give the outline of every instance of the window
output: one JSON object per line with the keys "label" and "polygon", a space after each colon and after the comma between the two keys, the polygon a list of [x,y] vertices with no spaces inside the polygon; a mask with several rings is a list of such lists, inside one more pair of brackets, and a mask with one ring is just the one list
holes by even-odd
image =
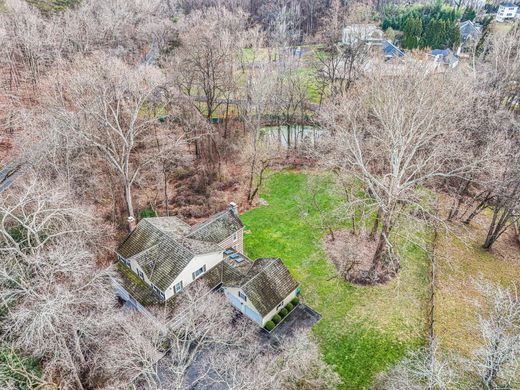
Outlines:
{"label": "window", "polygon": [[176,294],[177,293],[181,291],[182,291],[183,285],[182,281],[179,282],[174,286],[174,290]]}
{"label": "window", "polygon": [[204,266],[200,268],[194,272],[192,273],[193,279],[194,281],[197,278],[206,271],[206,265],[204,265]]}
{"label": "window", "polygon": [[245,301],[247,301],[247,296],[240,291],[239,290],[238,294],[241,299]]}
{"label": "window", "polygon": [[130,266],[130,262],[121,256],[119,255],[117,256],[119,261],[120,261],[124,264],[129,267]]}
{"label": "window", "polygon": [[237,234],[235,231],[232,236],[232,238],[234,242],[237,241]]}
{"label": "window", "polygon": [[144,274],[141,270],[137,269],[137,273],[139,277],[143,280],[144,280]]}
{"label": "window", "polygon": [[277,311],[282,307],[283,307],[284,302],[282,301],[278,306],[277,304],[276,311]]}

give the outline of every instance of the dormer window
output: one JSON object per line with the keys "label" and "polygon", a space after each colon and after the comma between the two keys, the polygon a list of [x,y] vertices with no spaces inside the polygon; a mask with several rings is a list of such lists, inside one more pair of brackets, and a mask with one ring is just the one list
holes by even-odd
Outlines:
{"label": "dormer window", "polygon": [[237,232],[235,232],[232,234],[232,238],[234,242],[237,241],[238,236],[237,238]]}
{"label": "dormer window", "polygon": [[245,301],[247,301],[247,296],[243,293],[240,291],[239,290],[238,294],[241,299]]}

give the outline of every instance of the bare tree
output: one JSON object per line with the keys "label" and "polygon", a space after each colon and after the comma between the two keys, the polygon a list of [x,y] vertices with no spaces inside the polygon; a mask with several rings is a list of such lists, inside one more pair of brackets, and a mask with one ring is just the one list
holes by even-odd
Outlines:
{"label": "bare tree", "polygon": [[494,285],[483,279],[476,281],[477,288],[484,300],[480,306],[479,321],[479,327],[482,338],[482,346],[475,351],[474,370],[480,379],[483,386],[487,389],[508,388],[514,384],[518,374],[518,357],[520,353],[520,298],[516,290],[516,285],[509,288]]}
{"label": "bare tree", "polygon": [[135,221],[135,215],[132,196],[132,187],[142,170],[152,162],[154,158],[144,158],[136,152],[139,147],[144,147],[148,139],[147,135],[158,122],[158,118],[152,107],[158,95],[160,96],[164,79],[161,71],[151,66],[143,65],[133,68],[114,58],[98,55],[91,58],[78,58],[70,69],[61,75],[63,82],[56,83],[46,103],[53,119],[57,130],[64,134],[75,136],[77,141],[94,151],[102,158],[119,178],[122,185],[129,223]]}
{"label": "bare tree", "polygon": [[[440,178],[462,175],[475,167],[478,160],[466,158],[463,152],[466,147],[467,136],[464,132],[468,109],[461,101],[460,93],[465,90],[462,79],[450,75],[434,76],[421,67],[410,66],[405,74],[389,78],[375,71],[359,89],[364,92],[350,101],[340,97],[323,108],[322,120],[331,132],[330,143],[331,149],[325,152],[327,164],[340,169],[361,181],[370,197],[376,216],[373,228],[374,237],[378,231],[376,248],[372,261],[371,275],[376,281],[383,275],[395,272],[398,260],[391,251],[390,233],[402,214],[408,210],[406,206],[412,204],[422,209],[419,198],[413,193],[419,186],[431,183]],[[447,114],[451,119],[450,124],[444,122]],[[449,89],[444,87],[445,82],[453,86]]]}
{"label": "bare tree", "polygon": [[438,340],[435,339],[430,342],[428,347],[424,347],[414,351],[410,351],[406,357],[391,370],[380,378],[381,385],[376,387],[387,390],[397,390],[404,389],[415,390],[426,389],[430,390],[439,389],[450,389],[457,385],[456,376],[452,361],[441,354]]}

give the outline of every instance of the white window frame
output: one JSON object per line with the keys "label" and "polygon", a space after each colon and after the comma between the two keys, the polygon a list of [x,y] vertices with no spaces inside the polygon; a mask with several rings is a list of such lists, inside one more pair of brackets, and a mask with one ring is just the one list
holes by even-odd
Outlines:
{"label": "white window frame", "polygon": [[282,306],[283,308],[284,302],[282,301],[281,303],[277,305],[276,310],[277,311],[281,310]]}
{"label": "white window frame", "polygon": [[238,240],[238,236],[237,232],[235,232],[232,234],[232,238],[233,242],[236,242]]}
{"label": "white window frame", "polygon": [[182,291],[183,287],[183,283],[182,280],[180,281],[176,284],[174,286],[174,291],[176,294]]}
{"label": "white window frame", "polygon": [[241,291],[239,291],[238,294],[239,298],[240,298],[246,302],[247,302],[247,296]]}
{"label": "white window frame", "polygon": [[137,274],[140,279],[144,281],[145,280],[144,275],[144,273],[139,269],[135,270],[137,271]]}
{"label": "white window frame", "polygon": [[205,273],[206,271],[206,265],[203,265],[203,266],[192,273],[193,280],[195,280]]}

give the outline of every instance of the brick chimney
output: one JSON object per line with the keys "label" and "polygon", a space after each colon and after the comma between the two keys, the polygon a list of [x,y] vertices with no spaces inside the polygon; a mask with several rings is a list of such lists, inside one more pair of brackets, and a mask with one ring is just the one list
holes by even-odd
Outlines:
{"label": "brick chimney", "polygon": [[129,216],[127,220],[129,232],[131,232],[135,229],[136,225],[135,217]]}
{"label": "brick chimney", "polygon": [[236,203],[234,202],[230,202],[229,205],[229,209],[234,215],[238,217],[239,215],[238,211],[238,207]]}

